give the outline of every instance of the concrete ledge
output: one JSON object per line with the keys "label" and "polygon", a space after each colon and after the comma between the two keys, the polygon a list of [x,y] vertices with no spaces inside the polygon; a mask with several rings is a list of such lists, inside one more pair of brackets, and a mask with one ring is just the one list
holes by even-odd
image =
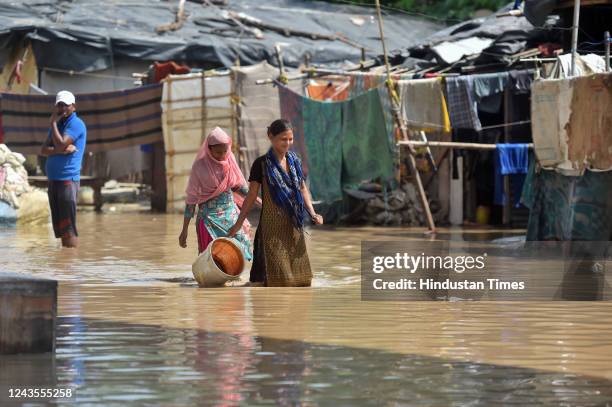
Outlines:
{"label": "concrete ledge", "polygon": [[0,273],[0,354],[51,352],[55,350],[55,337],[57,310],[57,281],[44,279],[38,279],[10,273]]}

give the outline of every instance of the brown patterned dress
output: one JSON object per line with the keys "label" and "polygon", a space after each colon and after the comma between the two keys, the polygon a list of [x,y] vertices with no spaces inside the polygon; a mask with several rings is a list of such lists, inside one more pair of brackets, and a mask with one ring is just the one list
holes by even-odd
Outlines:
{"label": "brown patterned dress", "polygon": [[264,175],[265,156],[255,159],[250,174],[249,181],[258,181],[262,187],[262,209],[255,237],[254,250],[254,258],[250,276],[250,282],[261,282],[270,287],[295,287],[302,286],[307,287],[311,285],[312,275],[305,239],[304,232],[296,229],[287,214],[273,202]]}

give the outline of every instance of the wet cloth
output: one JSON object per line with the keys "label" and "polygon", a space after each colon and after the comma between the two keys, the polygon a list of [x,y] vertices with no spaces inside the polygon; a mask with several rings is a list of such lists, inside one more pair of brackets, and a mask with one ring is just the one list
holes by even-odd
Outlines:
{"label": "wet cloth", "polygon": [[443,92],[443,82],[442,78],[431,78],[427,79],[402,80],[397,82],[400,96],[402,116],[409,127],[427,131],[437,132],[441,131],[446,132],[450,132],[450,122],[445,98]]}
{"label": "wet cloth", "polygon": [[612,172],[595,172],[586,170],[582,176],[566,176],[555,171],[543,169],[537,174],[534,163],[530,167],[529,172],[524,185],[522,202],[530,209],[526,241],[559,240],[612,241]]}
{"label": "wet cloth", "polygon": [[48,195],[54,233],[56,238],[74,236],[78,236],[76,221],[77,197],[79,186],[79,181],[64,180],[62,181],[54,181],[50,180],[48,184]]}
{"label": "wet cloth", "polygon": [[520,203],[521,194],[525,177],[528,171],[529,161],[529,148],[527,144],[515,144],[497,144],[495,154],[495,204],[503,206],[508,198],[504,195],[503,176],[511,176],[511,182],[512,194],[514,198],[513,204],[518,207]]}
{"label": "wet cloth", "polygon": [[[266,162],[265,155],[255,160],[250,174],[249,181],[255,181],[260,183],[262,187],[262,209],[258,226],[255,236],[253,265],[250,274],[250,281],[263,283],[267,286],[311,286],[312,272],[306,247],[305,232],[295,228],[290,218],[285,211],[276,205],[272,199],[267,179],[264,175]],[[254,167],[260,167],[257,171]]]}
{"label": "wet cloth", "polygon": [[474,81],[472,76],[460,76],[456,77],[449,77],[445,79],[447,95],[447,101],[451,125],[454,128],[481,130],[482,126],[477,111],[477,103],[474,97]]}
{"label": "wet cloth", "polygon": [[[239,216],[239,211],[234,199],[234,193],[229,190],[203,203],[199,204],[196,220],[196,230],[198,238],[198,249],[199,253],[203,252],[211,241],[219,237],[226,237],[230,228],[235,224]],[[249,232],[243,228],[233,237],[242,247],[246,260],[252,260],[252,246]],[[196,205],[186,205],[185,216],[190,218],[194,216]],[[249,191],[244,187],[241,193],[245,194]]]}

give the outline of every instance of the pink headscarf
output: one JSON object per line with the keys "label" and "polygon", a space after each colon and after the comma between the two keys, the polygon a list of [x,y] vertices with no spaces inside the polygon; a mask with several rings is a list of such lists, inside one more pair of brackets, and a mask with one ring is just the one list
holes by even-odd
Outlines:
{"label": "pink headscarf", "polygon": [[[199,204],[216,197],[227,190],[241,187],[248,185],[237,163],[234,155],[231,150],[232,144],[232,140],[230,136],[220,128],[216,127],[210,133],[200,148],[193,164],[186,191],[186,204]],[[228,144],[228,150],[223,160],[219,161],[214,158],[210,153],[209,145]],[[234,199],[240,209],[244,201],[244,197],[234,191]],[[250,237],[250,223],[245,219],[242,230]]]}
{"label": "pink headscarf", "polygon": [[[239,168],[234,155],[231,150],[232,142],[231,137],[226,134],[221,128],[215,127],[208,136],[200,148],[193,164],[189,180],[186,191],[186,204],[199,204],[207,201],[230,189],[238,188],[248,184]],[[216,160],[210,153],[209,145],[228,144],[228,150],[224,159],[220,161]]]}

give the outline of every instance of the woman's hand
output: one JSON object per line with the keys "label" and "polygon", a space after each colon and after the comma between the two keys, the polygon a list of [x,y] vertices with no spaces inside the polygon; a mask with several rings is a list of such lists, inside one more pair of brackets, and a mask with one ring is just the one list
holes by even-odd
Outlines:
{"label": "woman's hand", "polygon": [[180,247],[185,248],[187,247],[187,243],[188,231],[189,230],[183,229],[179,237],[179,243]]}
{"label": "woman's hand", "polygon": [[315,214],[311,216],[313,222],[317,225],[322,225],[324,222],[323,217],[320,215],[315,213]]}
{"label": "woman's hand", "polygon": [[242,227],[242,224],[236,223],[230,228],[227,235],[229,236],[227,237],[234,237]]}

